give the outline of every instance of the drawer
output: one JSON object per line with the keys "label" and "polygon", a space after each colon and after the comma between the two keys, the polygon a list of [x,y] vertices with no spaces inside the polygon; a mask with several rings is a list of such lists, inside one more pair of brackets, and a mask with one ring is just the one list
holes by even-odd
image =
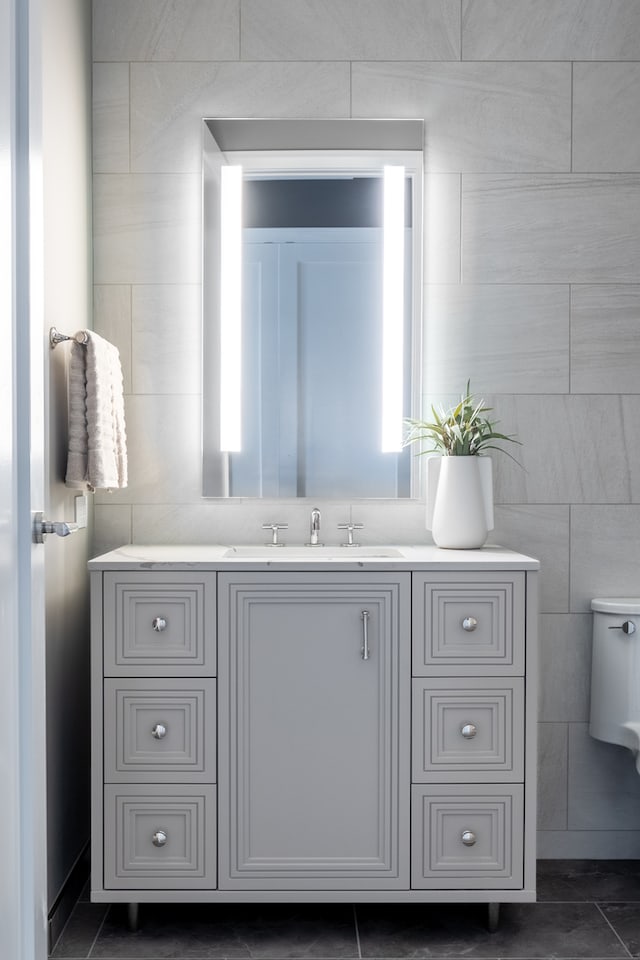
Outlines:
{"label": "drawer", "polygon": [[134,572],[104,573],[104,665],[106,675],[154,676],[181,675],[186,676],[215,675],[216,627],[215,574],[195,576],[190,573]]}
{"label": "drawer", "polygon": [[460,573],[453,574],[439,573],[413,574],[413,674],[417,676],[447,676],[452,675],[485,676],[505,674],[524,675],[525,583],[523,573]]}
{"label": "drawer", "polygon": [[517,889],[523,887],[523,788],[520,784],[507,787],[501,784],[470,787],[434,784],[427,786],[420,785],[412,787],[412,887],[416,889]]}
{"label": "drawer", "polygon": [[214,888],[216,884],[216,803],[215,786],[189,786],[154,788],[149,785],[129,785],[125,787],[110,785],[105,790],[104,834],[105,838],[104,879],[106,889],[191,889]]}
{"label": "drawer", "polygon": [[446,678],[414,679],[412,691],[412,778],[414,782],[511,782],[524,780],[524,680],[520,677],[486,679],[480,682],[470,678]]}
{"label": "drawer", "polygon": [[146,679],[108,678],[104,685],[105,781],[110,782],[214,782],[216,778],[216,681],[212,679]]}

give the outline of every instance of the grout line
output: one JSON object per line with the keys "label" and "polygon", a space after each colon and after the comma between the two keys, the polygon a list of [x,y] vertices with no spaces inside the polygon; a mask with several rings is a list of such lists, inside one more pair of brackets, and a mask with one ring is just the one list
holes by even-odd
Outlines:
{"label": "grout line", "polygon": [[132,395],[135,393],[134,388],[134,372],[133,374],[134,365],[134,284],[129,284],[129,344],[128,342],[129,354],[128,360],[129,368],[129,383]]}
{"label": "grout line", "polygon": [[132,113],[132,63],[129,61],[128,68],[128,101],[127,105],[128,109],[128,168],[127,173],[131,176],[132,170],[132,123],[131,119]]}
{"label": "grout line", "polygon": [[349,117],[353,118],[353,61],[349,61]]}
{"label": "grout line", "polygon": [[463,172],[459,172],[459,179],[458,189],[459,193],[459,242],[458,265],[458,282],[460,285],[464,284],[463,269],[463,249],[464,243],[463,230],[464,226],[463,217]]}
{"label": "grout line", "polygon": [[[597,902],[591,899],[587,900],[583,899],[566,899],[562,900],[548,899],[539,899],[534,901],[535,905],[581,905],[591,904],[597,907]],[[614,904],[635,904],[639,902],[638,900],[607,900],[602,902]]]}
{"label": "grout line", "polygon": [[[143,954],[137,953],[129,955],[119,954],[101,956],[99,960],[141,960]],[[188,960],[210,960],[214,955],[209,952],[199,954],[194,954],[190,952],[188,956]],[[332,955],[328,954],[325,956],[314,957],[314,960],[338,960],[337,955]],[[292,957],[287,956],[285,960],[309,960],[308,955],[294,955]],[[221,960],[228,960],[233,954],[229,952],[222,955]],[[174,958],[172,955],[172,960],[183,960],[182,953]],[[150,960],[161,960],[155,953]],[[347,957],[342,960],[354,960],[354,957]],[[62,957],[58,960],[70,960],[70,958]],[[442,960],[449,960],[447,956],[443,956]],[[184,953],[184,960],[187,960],[187,955]],[[531,960],[531,958],[522,958],[522,960]],[[548,960],[548,958],[539,958],[539,960]]]}
{"label": "grout line", "polygon": [[569,172],[573,174],[573,146],[574,104],[574,62],[572,61],[570,65],[571,66],[570,79],[570,137],[569,168]]}
{"label": "grout line", "polygon": [[[572,609],[572,538],[573,516],[574,503],[568,503],[568,527],[567,550],[567,613],[577,612]],[[567,784],[568,782],[568,772],[567,774]],[[568,805],[567,807],[567,815],[568,813]],[[594,506],[595,504],[590,505]]]}
{"label": "grout line", "polygon": [[633,955],[629,950],[627,946],[618,933],[615,928],[606,915],[602,909],[599,903],[595,902],[594,905],[610,928],[621,945],[625,951],[627,957],[632,957]]}
{"label": "grout line", "polygon": [[361,943],[360,938],[358,922],[356,908],[355,903],[352,907],[356,938],[358,953],[358,958],[362,959]]}
{"label": "grout line", "polygon": [[573,298],[573,284],[569,283],[568,298],[568,308],[569,312],[568,317],[568,391],[569,395],[572,395],[572,320]]}
{"label": "grout line", "polygon": [[566,771],[565,786],[566,803],[565,812],[565,831],[569,833],[570,827],[569,823],[570,815],[570,811],[569,807],[570,803],[570,726],[569,722],[565,722],[566,739],[565,748]]}
{"label": "grout line", "polygon": [[[78,906],[79,900],[78,900],[69,914],[54,944],[52,945],[51,954],[55,953],[55,950],[58,944],[62,941],[65,932],[70,923],[71,920],[75,913]],[[50,920],[49,925],[50,927]]]}
{"label": "grout line", "polygon": [[99,936],[100,936],[110,909],[110,905],[107,905],[102,920],[94,937],[90,948],[87,954],[87,960],[90,958]]}

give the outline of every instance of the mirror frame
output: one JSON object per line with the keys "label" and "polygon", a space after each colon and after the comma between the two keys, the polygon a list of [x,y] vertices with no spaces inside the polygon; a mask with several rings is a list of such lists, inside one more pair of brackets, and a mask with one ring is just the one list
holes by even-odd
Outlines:
{"label": "mirror frame", "polygon": [[[202,491],[205,498],[229,498],[229,454],[220,450],[219,417],[220,375],[220,237],[219,233],[221,168],[230,163],[240,163],[251,173],[301,173],[316,175],[325,172],[369,172],[387,162],[403,163],[412,182],[412,297],[410,327],[411,416],[418,416],[421,402],[422,359],[423,165],[424,121],[417,119],[299,119],[272,118],[203,118],[203,166],[202,199],[203,222],[202,297]],[[412,457],[410,495],[402,500],[420,498],[420,458]]]}

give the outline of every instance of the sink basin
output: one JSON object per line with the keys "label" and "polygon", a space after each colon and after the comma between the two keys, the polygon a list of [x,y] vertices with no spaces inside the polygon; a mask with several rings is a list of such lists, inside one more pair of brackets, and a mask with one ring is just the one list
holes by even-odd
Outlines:
{"label": "sink basin", "polygon": [[224,558],[267,559],[275,561],[302,560],[309,561],[321,559],[348,561],[352,559],[373,558],[402,558],[404,554],[400,550],[391,547],[361,546],[357,547],[291,545],[280,546],[258,545],[239,545],[228,548],[223,555]]}

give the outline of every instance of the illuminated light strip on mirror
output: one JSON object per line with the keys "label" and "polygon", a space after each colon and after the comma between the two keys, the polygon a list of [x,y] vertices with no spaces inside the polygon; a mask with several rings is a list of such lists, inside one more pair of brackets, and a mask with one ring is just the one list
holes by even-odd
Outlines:
{"label": "illuminated light strip on mirror", "polygon": [[382,411],[382,452],[396,452],[402,450],[404,337],[404,290],[405,186],[405,166],[384,165],[383,266]]}
{"label": "illuminated light strip on mirror", "polygon": [[220,267],[220,451],[235,452],[241,451],[242,387],[242,364],[241,359],[242,337],[242,168],[239,164],[221,167],[220,237],[221,241]]}

